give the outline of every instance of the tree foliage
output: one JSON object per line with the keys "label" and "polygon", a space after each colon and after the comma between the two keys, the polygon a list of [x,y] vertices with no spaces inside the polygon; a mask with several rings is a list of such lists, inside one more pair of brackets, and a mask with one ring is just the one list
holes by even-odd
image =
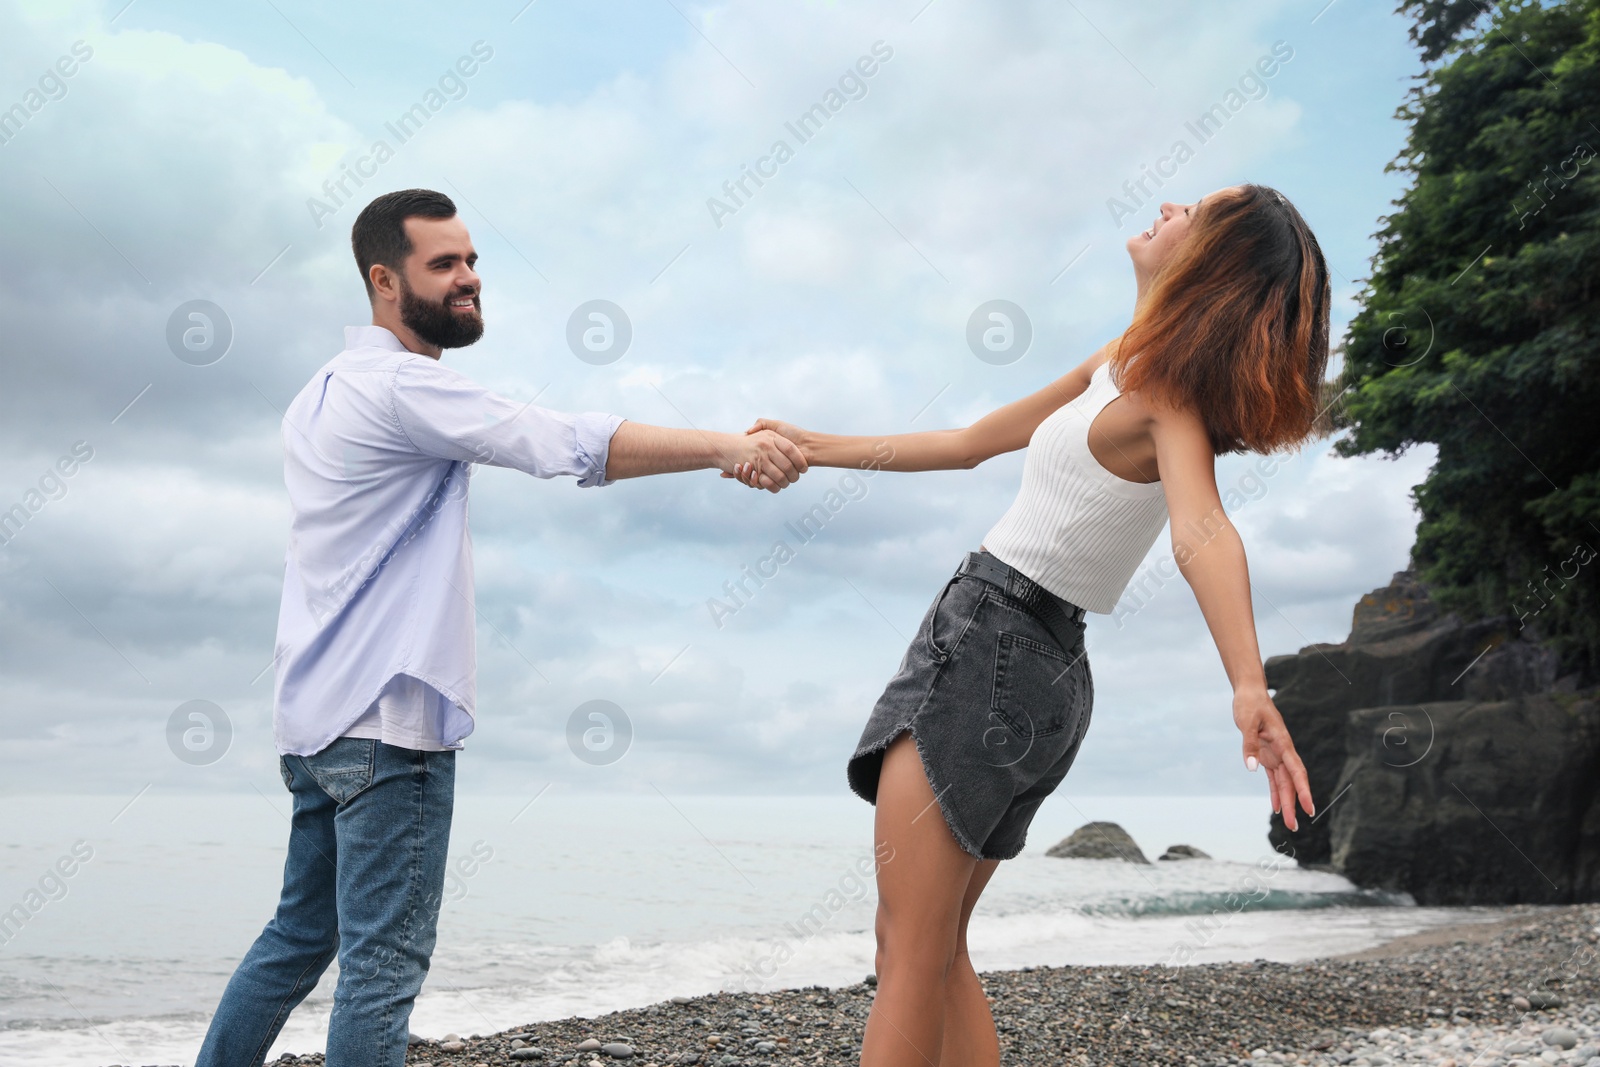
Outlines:
{"label": "tree foliage", "polygon": [[1437,446],[1438,461],[1414,494],[1421,514],[1413,561],[1438,600],[1470,617],[1511,613],[1558,646],[1568,665],[1594,678],[1600,663],[1600,242],[1600,0],[1506,2],[1493,9],[1466,0],[1404,0],[1399,9],[1418,19],[1412,37],[1435,64],[1419,78],[1398,115],[1411,123],[1407,146],[1390,166],[1413,180],[1381,227],[1371,275],[1346,339],[1340,423],[1350,431],[1337,445],[1342,454],[1399,453],[1421,442]]}
{"label": "tree foliage", "polygon": [[1495,0],[1403,0],[1398,9],[1400,13],[1409,15],[1416,21],[1410,32],[1411,39],[1421,49],[1423,61],[1430,63],[1435,62],[1477,21],[1492,10]]}

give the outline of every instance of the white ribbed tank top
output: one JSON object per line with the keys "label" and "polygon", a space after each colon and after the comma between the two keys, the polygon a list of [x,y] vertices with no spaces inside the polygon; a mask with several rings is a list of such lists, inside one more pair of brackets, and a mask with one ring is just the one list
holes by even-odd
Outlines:
{"label": "white ribbed tank top", "polygon": [[1120,478],[1104,468],[1089,450],[1088,432],[1095,416],[1121,392],[1110,375],[1109,362],[1095,369],[1087,390],[1043,420],[1030,439],[1020,491],[1012,506],[982,540],[989,552],[1059,597],[1094,613],[1111,613],[1135,571],[1169,519],[1161,482],[1137,483]]}

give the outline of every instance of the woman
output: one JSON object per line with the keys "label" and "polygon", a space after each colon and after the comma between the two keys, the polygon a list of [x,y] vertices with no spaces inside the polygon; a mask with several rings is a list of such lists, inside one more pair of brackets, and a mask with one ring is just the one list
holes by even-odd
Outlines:
{"label": "woman", "polygon": [[[1133,321],[1119,337],[1049,386],[960,429],[872,438],[821,434],[764,418],[755,424],[793,439],[810,465],[913,471],[971,467],[1001,453],[1029,447],[1019,497],[939,593],[872,714],[848,769],[851,788],[874,804],[879,866],[877,993],[860,1060],[870,1067],[993,1067],[1000,1062],[994,1022],[965,945],[968,917],[999,862],[1021,852],[1030,818],[1071,766],[1089,720],[1092,684],[1082,640],[1084,611],[1108,613],[1169,519],[1175,559],[1197,598],[1233,688],[1233,712],[1248,769],[1266,768],[1273,808],[1295,829],[1295,804],[1314,815],[1306,774],[1266,686],[1254,629],[1245,553],[1220,504],[1213,457],[1237,451],[1267,452],[1299,444],[1312,433],[1328,351],[1330,287],[1320,247],[1303,218],[1279,193],[1247,183],[1222,189],[1191,205],[1165,204],[1151,227],[1126,242],[1138,283]],[[763,488],[763,477],[742,467],[730,476]]]}

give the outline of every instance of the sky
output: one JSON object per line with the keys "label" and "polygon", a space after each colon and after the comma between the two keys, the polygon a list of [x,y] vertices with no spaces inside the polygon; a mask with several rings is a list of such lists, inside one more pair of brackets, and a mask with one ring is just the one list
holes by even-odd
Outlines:
{"label": "sky", "polygon": [[[441,11],[436,5],[43,0],[0,4],[0,110],[0,194],[6,206],[0,508],[29,511],[0,549],[0,723],[10,744],[6,793],[279,789],[271,737],[272,653],[289,517],[279,434],[282,409],[370,311],[348,247],[360,205],[386,190],[425,185],[453,196],[480,252],[486,336],[446,362],[503,394],[559,410],[612,412],[649,424],[740,431],[762,415],[830,432],[883,434],[962,426],[1064,374],[1128,324],[1135,285],[1123,243],[1155,218],[1161,199],[1184,203],[1241,180],[1282,189],[1315,228],[1333,270],[1335,338],[1355,311],[1381,219],[1404,186],[1386,167],[1405,139],[1395,112],[1421,68],[1402,20],[1371,3],[1283,0],[1217,5],[895,0],[887,3],[507,0]],[[477,566],[479,709],[458,777],[461,790],[828,794],[845,790],[844,762],[929,603],[1017,494],[1023,452],[965,471],[855,476],[817,467],[783,494],[756,493],[705,470],[586,489],[485,466],[474,474],[470,512]],[[1248,550],[1263,655],[1346,637],[1355,600],[1405,566],[1417,521],[1410,496],[1432,455],[1337,459],[1325,439],[1292,456],[1221,458],[1217,472]],[[1265,788],[1242,768],[1226,680],[1191,593],[1178,578],[1089,626],[1094,721],[1068,784],[1082,794],[1243,794]],[[828,523],[735,612],[711,607],[812,506],[832,501]],[[992,299],[1016,304],[1032,329],[1026,350],[982,357],[968,342],[969,320]],[[632,331],[626,349],[584,359],[567,341],[574,313],[600,299],[621,308]],[[603,760],[579,759],[568,733],[596,700],[627,717]]]}

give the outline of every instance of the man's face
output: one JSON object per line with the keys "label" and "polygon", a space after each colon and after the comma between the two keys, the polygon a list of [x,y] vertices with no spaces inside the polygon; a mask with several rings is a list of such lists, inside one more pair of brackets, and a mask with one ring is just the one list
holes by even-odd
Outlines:
{"label": "man's face", "polygon": [[458,214],[448,219],[412,217],[403,222],[414,250],[403,263],[399,279],[401,321],[423,341],[442,349],[466,347],[481,338],[484,327],[481,311],[481,281],[473,266],[478,258],[465,225]]}

